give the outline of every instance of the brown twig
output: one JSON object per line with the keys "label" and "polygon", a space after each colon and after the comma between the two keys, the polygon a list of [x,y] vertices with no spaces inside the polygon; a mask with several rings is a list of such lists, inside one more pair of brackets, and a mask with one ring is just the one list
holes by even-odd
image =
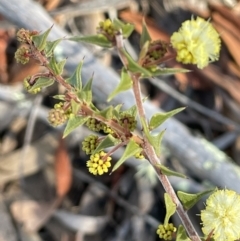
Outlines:
{"label": "brown twig", "polygon": [[[157,174],[158,178],[162,184],[165,190],[170,196],[171,197],[173,202],[175,203],[177,208],[177,212],[184,226],[192,241],[199,241],[201,240],[188,216],[179,200],[175,192],[166,175],[162,174],[161,170],[155,166],[160,163],[160,161],[156,154],[154,149],[152,145],[150,143],[147,138],[143,133],[144,146],[144,150],[152,166],[154,167]],[[139,79],[140,76],[138,74],[134,74],[130,72],[131,78],[132,76],[133,86],[133,90],[136,103],[138,112],[140,119],[147,122],[145,112],[142,101],[142,96],[140,88]],[[120,51],[124,48],[123,45],[122,35],[117,35],[116,37],[116,41],[119,55],[121,60],[123,61],[123,65],[127,68],[128,63],[124,60],[126,60],[125,56],[123,56],[123,51]]]}

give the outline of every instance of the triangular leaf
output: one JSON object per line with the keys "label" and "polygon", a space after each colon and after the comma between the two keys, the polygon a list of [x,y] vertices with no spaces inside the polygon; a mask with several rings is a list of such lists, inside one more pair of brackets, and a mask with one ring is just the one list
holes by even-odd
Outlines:
{"label": "triangular leaf", "polygon": [[186,108],[184,107],[180,107],[182,108],[178,108],[173,110],[169,112],[163,113],[157,113],[153,115],[150,121],[149,126],[150,130],[157,128],[159,126],[165,121],[169,118],[182,111]]}
{"label": "triangular leaf", "polygon": [[121,76],[120,81],[118,85],[115,89],[115,90],[112,91],[108,98],[108,101],[112,100],[118,93],[125,91],[131,88],[132,86],[132,80],[128,73],[127,72],[125,68],[123,68],[121,72]]}
{"label": "triangular leaf", "polygon": [[159,168],[160,168],[161,172],[165,175],[170,176],[175,176],[183,178],[187,178],[184,174],[176,172],[170,169],[165,166],[160,164],[156,164],[155,166]]}
{"label": "triangular leaf", "polygon": [[50,68],[54,73],[54,74],[58,75],[59,70],[58,67],[56,60],[54,56],[53,55],[50,59],[48,66],[50,67]]}
{"label": "triangular leaf", "polygon": [[64,67],[66,63],[66,59],[61,60],[58,64],[58,66],[59,72],[58,70],[58,75],[61,75],[63,73]]}
{"label": "triangular leaf", "polygon": [[140,41],[140,47],[141,49],[148,40],[150,42],[151,41],[151,37],[148,31],[145,20],[143,18],[142,25],[142,31]]}
{"label": "triangular leaf", "polygon": [[114,19],[113,20],[113,25],[116,30],[119,30],[123,28],[125,24],[125,23],[120,20],[121,19],[116,18]]}
{"label": "triangular leaf", "polygon": [[136,117],[137,113],[137,107],[138,106],[134,105],[133,106],[126,110],[122,111],[122,113],[125,113],[130,115],[134,117]]}
{"label": "triangular leaf", "polygon": [[68,119],[67,125],[65,129],[63,134],[63,138],[64,138],[73,131],[73,130],[82,125],[87,121],[89,117],[76,116],[72,115],[71,117],[70,115],[69,121]]}
{"label": "triangular leaf", "polygon": [[99,143],[99,144],[96,148],[93,153],[94,154],[101,151],[102,150],[106,148],[114,146],[119,143],[119,140],[115,138],[110,134],[108,134],[104,140]]}
{"label": "triangular leaf", "polygon": [[151,74],[152,78],[153,77],[164,75],[172,75],[178,73],[186,73],[192,71],[190,70],[189,70],[181,68],[155,68],[151,69],[148,69],[148,70]]}
{"label": "triangular leaf", "polygon": [[54,74],[59,75],[61,75],[63,71],[66,61],[66,59],[64,59],[58,63],[57,61],[56,63],[56,60],[54,56],[53,55],[50,59],[48,66],[49,66],[54,73]]}
{"label": "triangular leaf", "polygon": [[68,38],[68,40],[77,42],[81,42],[97,45],[102,47],[109,48],[113,47],[113,45],[104,35],[100,34],[96,35],[88,36],[76,36]]}
{"label": "triangular leaf", "polygon": [[91,102],[89,105],[90,108],[95,112],[99,112],[99,109]]}
{"label": "triangular leaf", "polygon": [[64,102],[65,98],[65,95],[54,95],[53,97],[54,99],[63,100]]}
{"label": "triangular leaf", "polygon": [[121,107],[122,109],[122,105],[124,104],[118,104],[118,105],[114,107],[113,112],[114,118],[115,116],[118,120],[120,117],[120,112],[119,114]]}
{"label": "triangular leaf", "polygon": [[178,191],[177,194],[179,198],[185,209],[185,210],[189,210],[192,207],[204,196],[208,194],[209,194],[215,190],[216,189],[211,189],[198,193],[195,194],[185,193],[181,191]]}
{"label": "triangular leaf", "polygon": [[[145,43],[141,49],[140,53],[139,54],[139,58],[138,63],[141,64],[146,56],[149,49],[149,46],[150,42],[149,41],[145,42]],[[150,70],[149,72],[151,72]]]}
{"label": "triangular leaf", "polygon": [[166,209],[166,213],[164,221],[164,225],[167,225],[169,222],[170,217],[176,212],[176,205],[172,200],[172,199],[168,193],[164,193],[164,198]]}
{"label": "triangular leaf", "polygon": [[161,148],[161,144],[165,130],[163,132],[162,130],[159,134],[155,135],[150,135],[148,136],[149,140],[149,141],[152,145],[153,146],[156,153],[158,157],[160,156]]}
{"label": "triangular leaf", "polygon": [[160,132],[158,135],[151,135],[146,122],[144,118],[140,118],[141,123],[143,127],[143,131],[151,145],[153,146],[157,156],[160,156],[161,144],[162,139],[165,131]]}
{"label": "triangular leaf", "polygon": [[29,87],[29,91],[32,91],[36,89],[50,86],[54,83],[54,80],[47,77],[39,77],[36,81],[36,83],[32,86],[31,87],[30,89]]}
{"label": "triangular leaf", "polygon": [[152,137],[150,133],[146,122],[144,118],[140,118],[141,123],[143,128],[143,131],[147,138],[150,143],[152,144],[152,139],[151,141]]}
{"label": "triangular leaf", "polygon": [[92,101],[92,89],[93,75],[87,82],[83,88],[82,92],[83,100],[88,104],[90,104]]}
{"label": "triangular leaf", "polygon": [[127,67],[128,69],[129,70],[134,73],[140,73],[142,75],[147,76],[145,77],[150,77],[151,75],[151,73],[146,69],[142,67],[124,50],[121,50],[123,54],[124,54],[127,59],[128,63]]}
{"label": "triangular leaf", "polygon": [[128,38],[130,36],[134,29],[134,25],[133,25],[129,23],[125,23],[119,20],[120,19],[115,19],[113,20],[113,24],[115,28],[116,29],[120,29],[122,30],[122,34],[124,38]]}
{"label": "triangular leaf", "polygon": [[142,149],[141,147],[132,140],[130,139],[129,143],[128,143],[124,152],[121,157],[114,166],[112,170],[112,172],[113,172],[129,158],[140,152]]}
{"label": "triangular leaf", "polygon": [[83,62],[84,61],[81,61],[76,68],[74,72],[71,77],[70,77],[65,81],[67,82],[74,87],[77,91],[81,91],[82,89],[82,84],[81,73]]}
{"label": "triangular leaf", "polygon": [[113,115],[113,106],[110,106],[105,109],[99,112],[100,115],[109,120],[110,119],[112,119]]}
{"label": "triangular leaf", "polygon": [[186,232],[183,226],[181,225],[179,225],[178,230],[176,236],[176,241],[190,241],[192,240],[188,237]]}
{"label": "triangular leaf", "polygon": [[39,35],[34,35],[32,36],[32,40],[39,51],[40,51],[44,50],[45,46],[46,48],[47,38],[52,28],[52,25],[50,28],[43,33]]}
{"label": "triangular leaf", "polygon": [[77,115],[78,112],[80,108],[80,104],[76,102],[72,99],[71,100],[71,113],[74,113],[72,114]]}
{"label": "triangular leaf", "polygon": [[60,42],[61,40],[62,42],[62,39],[58,39],[54,41],[48,41],[46,42],[46,46],[44,50],[46,57],[49,57],[53,55],[54,50],[56,47]]}

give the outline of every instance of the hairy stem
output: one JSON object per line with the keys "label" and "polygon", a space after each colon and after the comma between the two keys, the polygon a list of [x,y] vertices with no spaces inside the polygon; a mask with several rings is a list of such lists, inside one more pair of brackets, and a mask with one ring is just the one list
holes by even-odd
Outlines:
{"label": "hairy stem", "polygon": [[[166,175],[162,174],[160,169],[155,166],[160,163],[160,161],[156,154],[154,149],[150,143],[149,142],[147,138],[143,133],[144,146],[144,150],[147,156],[149,161],[153,167],[154,167],[157,174],[158,178],[162,184],[165,190],[170,196],[175,204],[176,204],[177,212],[188,234],[192,241],[201,241],[201,240],[196,231],[188,216],[179,200],[169,180]],[[132,73],[130,73],[133,83],[133,90],[139,117],[147,122],[146,116],[142,101],[142,96],[140,88],[139,79],[140,76]],[[121,35],[116,35],[116,40],[119,56],[127,70],[127,64],[125,56],[122,55],[123,44],[122,37]]]}
{"label": "hairy stem", "polygon": [[[52,77],[55,81],[64,87],[67,91],[68,92],[64,95],[67,96],[69,100],[72,99],[77,103],[82,103],[74,92],[74,88],[68,83],[65,80],[61,75],[56,75],[49,65],[49,61],[47,57],[33,45],[31,45],[31,49],[33,54],[32,57],[39,61],[41,65],[45,67],[48,71],[47,73],[43,73],[34,75],[35,79],[37,77],[45,76],[48,77]],[[115,121],[110,119],[110,120],[107,119],[100,115],[99,115],[92,110],[88,105],[82,104],[81,105],[81,109],[79,114],[82,115],[83,112],[85,116],[90,116],[104,123],[109,126],[117,133],[120,138],[122,138],[125,136],[130,137],[135,140],[137,144],[142,145],[143,141],[143,139],[139,136],[132,133]]]}
{"label": "hairy stem", "polygon": [[[145,151],[149,159],[149,161],[153,166],[154,167],[157,174],[158,178],[162,184],[165,190],[170,196],[177,207],[177,212],[191,239],[191,240],[195,241],[199,241],[201,240],[198,235],[189,218],[178,198],[169,180],[166,175],[162,174],[160,169],[155,166],[160,163],[159,159],[157,156],[154,149],[146,137],[143,132],[143,136],[145,145]],[[138,111],[140,118],[144,118],[146,120],[145,112],[143,106],[142,102],[142,98],[140,88],[139,81],[133,74],[133,89],[136,101],[136,103]]]}

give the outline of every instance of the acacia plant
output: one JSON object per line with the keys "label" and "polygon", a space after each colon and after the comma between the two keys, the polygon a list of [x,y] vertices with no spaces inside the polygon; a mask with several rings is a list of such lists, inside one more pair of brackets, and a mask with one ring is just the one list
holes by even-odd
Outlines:
{"label": "acacia plant", "polygon": [[[163,224],[159,225],[157,232],[160,238],[168,239],[201,241],[200,237],[186,213],[203,195],[208,194],[214,190],[196,194],[183,193],[179,191],[176,194],[168,178],[169,174],[186,178],[180,173],[174,172],[160,163],[160,147],[164,132],[154,134],[153,130],[158,127],[166,120],[184,109],[180,108],[166,113],[156,113],[149,120],[146,116],[143,106],[143,98],[140,91],[140,83],[142,78],[152,77],[189,71],[185,69],[167,68],[160,67],[162,63],[173,58],[185,64],[193,64],[202,69],[211,62],[218,59],[220,50],[220,37],[209,21],[197,17],[183,23],[180,29],[171,36],[169,44],[160,40],[153,41],[148,32],[145,22],[143,20],[142,32],[140,40],[140,51],[138,59],[134,60],[124,47],[124,39],[128,38],[134,29],[134,26],[128,23],[124,23],[118,19],[113,20],[108,19],[99,23],[96,35],[80,37],[71,37],[66,40],[93,44],[108,48],[116,48],[123,65],[121,72],[120,82],[116,84],[115,90],[109,94],[109,101],[121,92],[132,88],[136,104],[129,109],[123,110],[121,105],[113,106],[109,105],[106,109],[100,110],[93,104],[92,87],[93,77],[83,86],[81,79],[81,70],[83,61],[78,65],[74,73],[68,78],[64,78],[62,74],[66,60],[57,61],[54,55],[54,49],[62,39],[47,41],[51,28],[42,33],[22,29],[18,31],[17,38],[22,44],[15,54],[16,60],[24,65],[31,58],[38,60],[39,64],[45,67],[46,71],[27,77],[24,81],[24,85],[27,91],[34,94],[56,82],[65,88],[65,94],[53,96],[60,101],[49,112],[48,119],[51,125],[56,126],[66,123],[63,138],[79,126],[84,125],[94,132],[103,131],[106,135],[100,137],[96,134],[86,137],[82,143],[83,149],[89,157],[86,166],[91,174],[100,175],[113,172],[130,157],[134,156],[139,159],[145,158],[154,168],[158,177],[166,192],[164,196],[166,208],[166,216]],[[240,230],[238,226],[240,222],[240,196],[232,190],[216,190],[206,201],[206,209],[201,212],[204,240],[235,240],[240,238]],[[119,160],[113,166],[111,156],[118,148],[125,146],[125,150]],[[169,220],[176,211],[183,224],[176,228]],[[141,130],[141,135],[134,132],[137,125],[137,120],[140,120]],[[113,148],[108,152],[104,151],[109,147]]]}

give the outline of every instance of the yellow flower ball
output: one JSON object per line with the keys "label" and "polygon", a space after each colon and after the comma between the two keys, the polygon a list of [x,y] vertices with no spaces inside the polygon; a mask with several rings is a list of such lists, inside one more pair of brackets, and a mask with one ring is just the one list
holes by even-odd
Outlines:
{"label": "yellow flower ball", "polygon": [[235,192],[231,190],[218,190],[208,197],[206,204],[206,209],[201,211],[201,218],[203,226],[202,231],[207,237],[213,230],[213,236],[214,240],[221,241],[232,241],[240,239],[240,196]]}
{"label": "yellow flower ball", "polygon": [[176,233],[177,229],[172,223],[169,223],[165,225],[161,224],[159,225],[157,230],[156,232],[159,236],[159,238],[166,240],[172,240],[173,238],[174,233]]}
{"label": "yellow flower ball", "polygon": [[170,40],[173,48],[176,50],[177,54],[176,60],[185,64],[196,64],[198,68],[202,69],[207,66],[210,62],[218,60],[220,51],[221,43],[219,35],[212,25],[209,21],[205,21],[203,18],[197,17],[197,20],[193,19],[185,21],[182,25],[178,32],[173,33]]}
{"label": "yellow flower ball", "polygon": [[89,172],[93,174],[94,175],[103,175],[103,174],[108,172],[108,168],[111,167],[111,157],[104,158],[107,154],[103,151],[100,152],[90,156],[90,160],[88,160],[86,164],[89,170]]}

